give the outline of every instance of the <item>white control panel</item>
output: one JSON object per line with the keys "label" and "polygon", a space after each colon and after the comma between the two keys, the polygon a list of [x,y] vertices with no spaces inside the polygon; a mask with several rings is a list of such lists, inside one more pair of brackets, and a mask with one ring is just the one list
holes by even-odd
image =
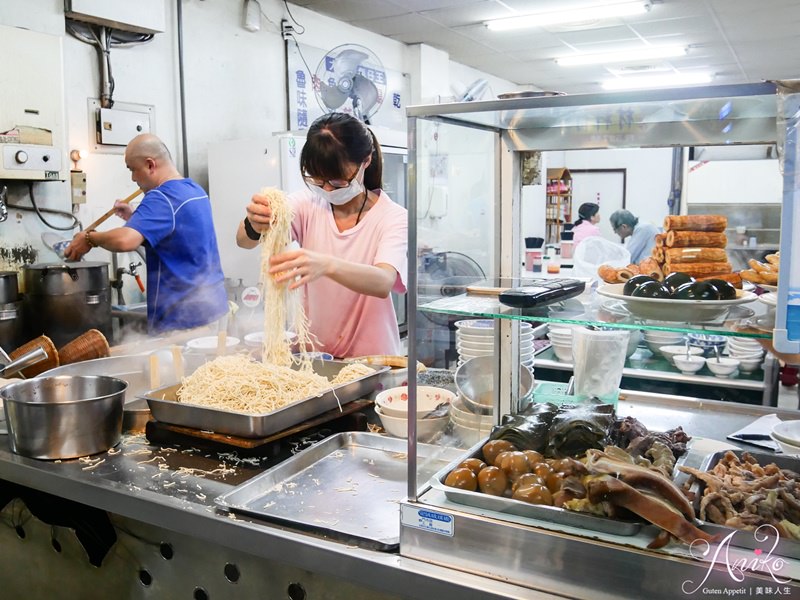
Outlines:
{"label": "white control panel", "polygon": [[46,179],[59,180],[62,161],[61,151],[52,146],[12,144],[2,144],[2,165],[5,177],[13,179]]}

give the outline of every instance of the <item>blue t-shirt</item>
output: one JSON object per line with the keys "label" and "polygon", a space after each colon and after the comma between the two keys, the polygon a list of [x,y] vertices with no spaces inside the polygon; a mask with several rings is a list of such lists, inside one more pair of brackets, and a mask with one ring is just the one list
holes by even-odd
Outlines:
{"label": "blue t-shirt", "polygon": [[660,232],[659,228],[652,224],[639,222],[634,228],[633,232],[626,241],[626,246],[631,255],[631,263],[638,263],[650,256],[655,245],[655,235]]}
{"label": "blue t-shirt", "polygon": [[146,193],[143,200],[126,224],[142,234],[145,239],[147,270],[147,297],[148,331],[154,333],[202,326],[220,318],[228,311],[227,298],[213,223],[209,197],[203,189],[189,178],[168,181]]}

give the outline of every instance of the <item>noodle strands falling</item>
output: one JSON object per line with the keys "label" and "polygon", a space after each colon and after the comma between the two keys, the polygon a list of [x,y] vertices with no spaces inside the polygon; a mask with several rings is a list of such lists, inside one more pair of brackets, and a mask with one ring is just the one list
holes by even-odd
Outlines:
{"label": "noodle strands falling", "polygon": [[291,352],[291,346],[285,335],[286,324],[291,324],[297,336],[297,341],[300,351],[299,363],[302,370],[312,371],[311,361],[308,352],[313,350],[308,320],[305,314],[299,290],[290,291],[287,283],[277,283],[269,271],[270,266],[269,261],[270,257],[282,253],[291,241],[292,210],[282,191],[274,188],[265,188],[260,193],[269,199],[272,215],[270,227],[261,234],[261,282],[265,308],[264,315],[264,331],[262,353],[262,362],[276,365],[289,366],[294,359]]}

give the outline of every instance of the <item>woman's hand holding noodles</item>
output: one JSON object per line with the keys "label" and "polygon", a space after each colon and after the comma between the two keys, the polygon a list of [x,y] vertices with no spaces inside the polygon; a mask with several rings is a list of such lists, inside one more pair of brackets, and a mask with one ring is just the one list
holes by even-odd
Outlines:
{"label": "woman's hand holding noodles", "polygon": [[330,273],[332,264],[332,257],[325,254],[304,249],[286,251],[271,257],[269,271],[277,283],[284,283],[290,281],[289,289],[296,289]]}
{"label": "woman's hand holding noodles", "polygon": [[267,196],[256,194],[252,198],[246,209],[247,214],[247,218],[253,228],[256,232],[261,233],[268,228],[272,220],[272,212],[269,200]]}

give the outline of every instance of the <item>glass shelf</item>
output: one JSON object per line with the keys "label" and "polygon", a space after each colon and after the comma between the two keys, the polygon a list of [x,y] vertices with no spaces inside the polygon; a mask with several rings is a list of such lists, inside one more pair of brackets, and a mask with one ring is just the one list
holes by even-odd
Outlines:
{"label": "glass shelf", "polygon": [[419,293],[420,304],[418,308],[421,312],[463,316],[470,318],[509,319],[541,323],[556,323],[626,329],[670,331],[688,333],[698,333],[766,339],[772,339],[771,316],[764,304],[755,300],[750,303],[732,306],[725,315],[714,320],[693,323],[644,320],[633,315],[626,309],[623,301],[611,299],[596,294],[593,290],[571,299],[531,309],[521,309],[509,307],[500,303],[497,296],[487,295],[474,295],[466,292],[467,286],[508,288],[531,284],[531,279],[516,279],[492,280],[479,282],[474,279],[453,277],[442,283],[421,285]]}

